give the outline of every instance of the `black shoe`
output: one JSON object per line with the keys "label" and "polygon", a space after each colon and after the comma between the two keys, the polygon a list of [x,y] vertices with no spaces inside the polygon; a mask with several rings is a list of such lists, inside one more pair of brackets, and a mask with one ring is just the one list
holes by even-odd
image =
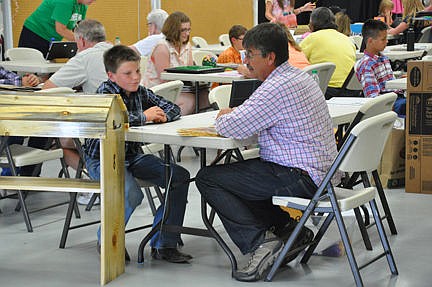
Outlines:
{"label": "black shoe", "polygon": [[[287,264],[293,260],[312,242],[314,237],[314,234],[312,230],[304,226],[303,226],[292,247],[291,246],[291,250],[298,248],[301,246],[305,246],[296,252],[292,254],[285,257],[283,263],[282,261],[282,265],[286,265]],[[278,235],[282,240],[285,244],[287,242],[291,234],[296,226],[297,222],[294,222],[296,221],[288,223],[279,233],[278,231]]]}
{"label": "black shoe", "polygon": [[[125,260],[126,262],[130,262],[131,260],[129,255],[125,247]],[[101,253],[101,246],[99,242],[97,242],[97,251],[100,256]]]}
{"label": "black shoe", "polygon": [[155,249],[157,248],[152,248],[151,250],[151,254],[152,258],[159,260],[164,260],[173,263],[185,263],[192,259],[193,258],[191,255],[185,254],[177,250],[177,248],[163,248]]}

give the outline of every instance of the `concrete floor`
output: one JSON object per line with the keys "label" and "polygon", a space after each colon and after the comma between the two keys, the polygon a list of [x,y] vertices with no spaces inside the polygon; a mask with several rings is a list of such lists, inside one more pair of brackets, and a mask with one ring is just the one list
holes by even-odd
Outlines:
{"label": "concrete floor", "polygon": [[[58,249],[66,209],[66,205],[31,214],[34,232],[28,234],[21,214],[14,211],[16,200],[6,199],[0,201],[0,239],[0,286],[99,286],[100,259],[96,249],[96,225],[71,231],[65,249]],[[432,286],[430,279],[432,251],[430,247],[432,240],[432,195],[411,194],[405,193],[403,189],[387,190],[387,195],[399,233],[389,238],[399,271],[399,276],[391,276],[386,260],[382,259],[361,271],[365,286]],[[174,264],[153,260],[149,257],[149,247],[146,248],[144,265],[136,264],[138,244],[147,231],[139,231],[126,235],[126,245],[133,261],[127,265],[125,273],[107,286],[114,286],[244,286],[248,283],[238,282],[231,278],[229,260],[213,239],[183,235],[184,244],[183,251],[194,256],[190,264]],[[298,258],[277,274],[272,283],[259,282],[253,284],[279,286],[355,286],[346,256],[336,257],[313,256],[307,265],[298,264]],[[375,251],[365,251],[359,233],[353,224],[353,218],[348,216],[346,220],[359,264],[379,250],[380,246],[375,227],[369,230]],[[189,202],[185,221],[185,225],[195,227],[203,226],[200,215],[200,197],[193,183],[189,193]],[[27,199],[29,210],[67,199],[66,193],[32,193]],[[153,220],[146,200],[135,212],[128,227],[132,227],[149,223]],[[190,149],[185,149],[181,164],[187,168],[194,174],[199,166],[199,161]],[[320,250],[339,239],[334,224],[318,249]],[[99,219],[99,207],[87,212],[81,207],[82,219],[75,222]],[[236,253],[241,264],[245,262],[246,257],[241,256],[227,237],[222,225],[216,219],[215,226]],[[59,166],[56,161],[44,165],[43,174],[54,176],[58,173]],[[207,158],[212,159],[213,151]]]}

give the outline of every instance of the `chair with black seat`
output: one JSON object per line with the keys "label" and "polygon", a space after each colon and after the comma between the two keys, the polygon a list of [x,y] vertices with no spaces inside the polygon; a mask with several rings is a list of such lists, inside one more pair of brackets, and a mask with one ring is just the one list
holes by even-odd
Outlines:
{"label": "chair with black seat", "polygon": [[[371,186],[367,175],[378,167],[385,143],[397,117],[396,113],[388,112],[365,120],[361,122],[353,128],[318,188],[312,199],[278,196],[273,196],[273,204],[301,210],[303,214],[290,236],[265,280],[271,281],[285,257],[299,251],[296,249],[290,249],[307,221],[314,212],[322,213],[327,215],[320,228],[301,259],[301,263],[307,263],[318,244],[323,237],[333,219],[336,219],[337,226],[341,237],[356,285],[363,286],[360,270],[382,257],[386,257],[391,273],[396,276],[398,272],[395,262],[379,213],[375,199],[376,195],[376,188]],[[365,264],[359,267],[355,257],[341,212],[351,210],[367,203],[370,205],[384,252],[380,254]],[[332,179],[337,179],[339,171],[351,173],[358,172],[362,175],[363,187],[355,190],[332,186]]]}

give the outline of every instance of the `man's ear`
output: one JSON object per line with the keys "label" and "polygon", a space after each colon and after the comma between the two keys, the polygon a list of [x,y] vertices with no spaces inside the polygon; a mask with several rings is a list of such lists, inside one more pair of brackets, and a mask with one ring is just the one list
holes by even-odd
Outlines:
{"label": "man's ear", "polygon": [[267,64],[270,66],[275,64],[276,56],[274,52],[271,52],[267,54]]}

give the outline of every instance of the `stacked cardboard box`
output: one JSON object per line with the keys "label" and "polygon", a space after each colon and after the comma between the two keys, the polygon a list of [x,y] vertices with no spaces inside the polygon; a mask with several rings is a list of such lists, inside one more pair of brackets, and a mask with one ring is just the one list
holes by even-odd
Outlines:
{"label": "stacked cardboard box", "polygon": [[406,131],[406,192],[425,193],[432,193],[432,61],[408,61],[407,88],[407,108]]}

